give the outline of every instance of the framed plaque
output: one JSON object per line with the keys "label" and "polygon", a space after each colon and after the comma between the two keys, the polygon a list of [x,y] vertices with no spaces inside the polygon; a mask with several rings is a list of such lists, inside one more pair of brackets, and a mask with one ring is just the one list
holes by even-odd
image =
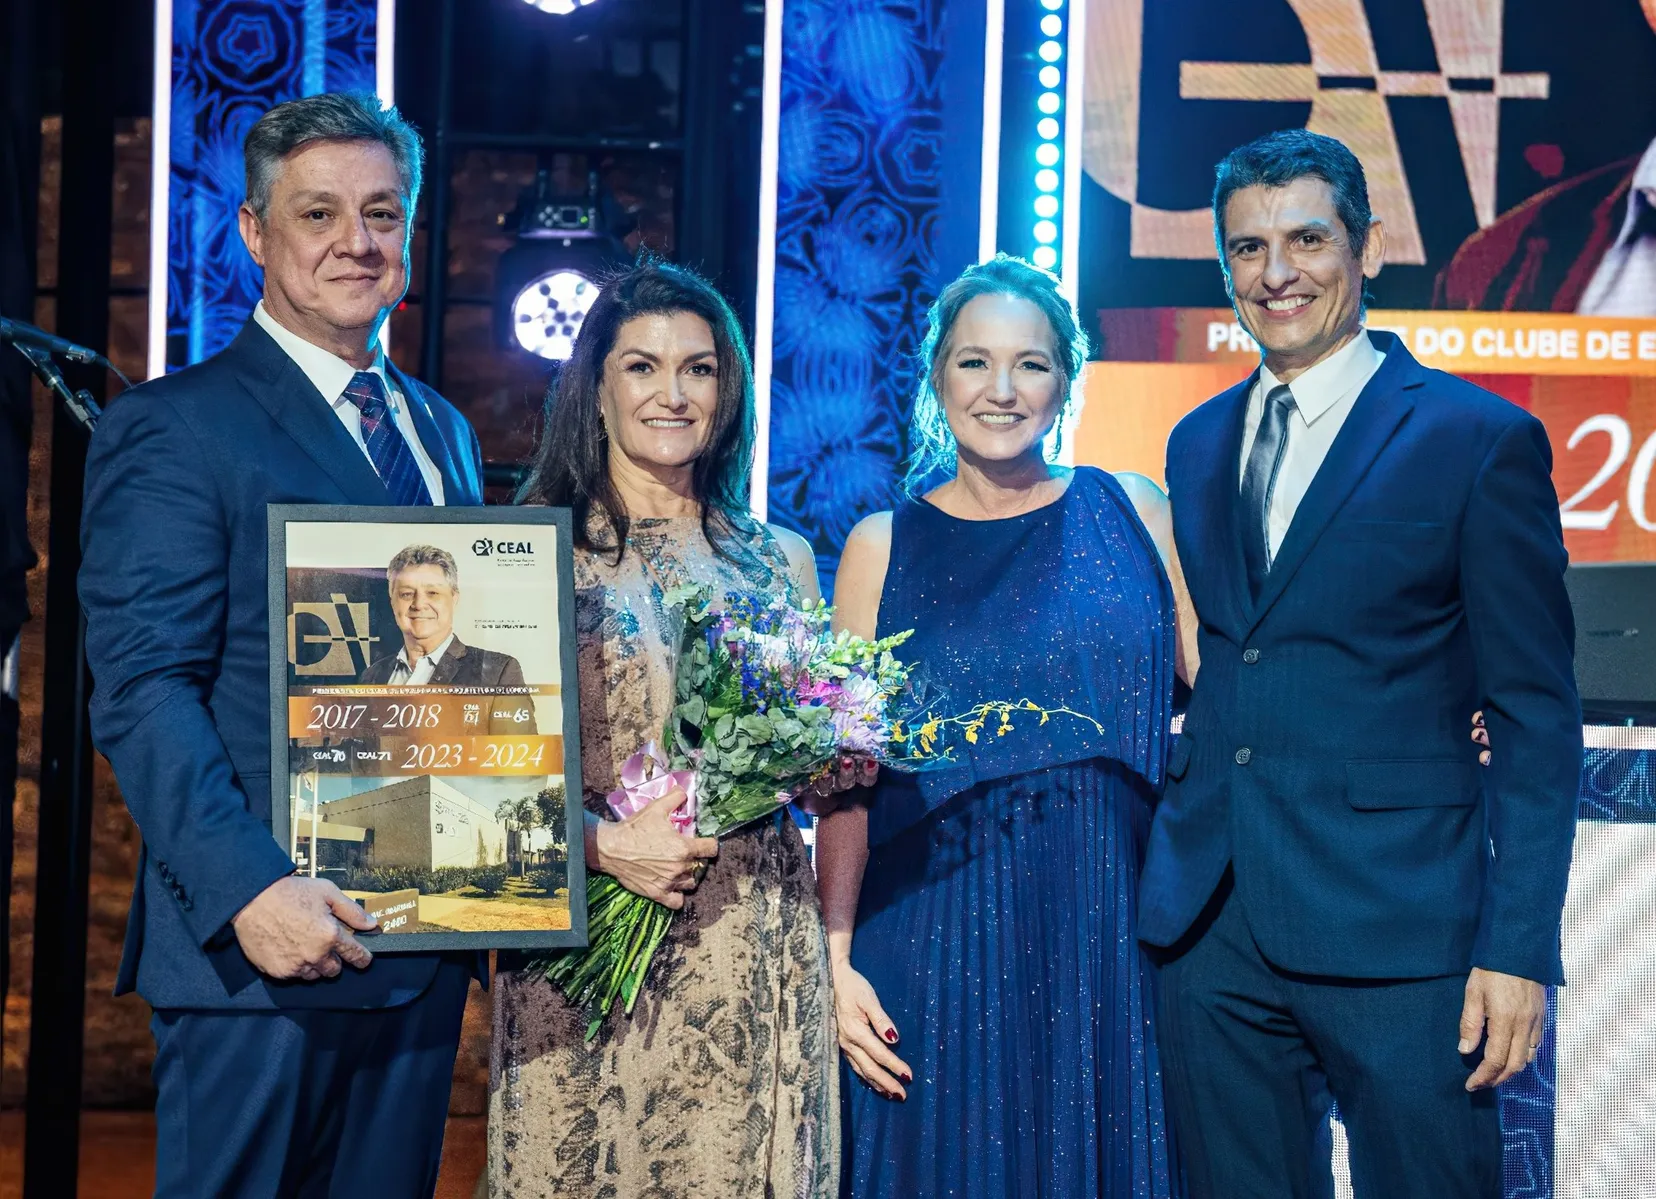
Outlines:
{"label": "framed plaque", "polygon": [[269,507],[272,830],[302,873],[329,879],[380,919],[372,951],[577,946],[587,941],[570,513],[556,508],[274,506]]}

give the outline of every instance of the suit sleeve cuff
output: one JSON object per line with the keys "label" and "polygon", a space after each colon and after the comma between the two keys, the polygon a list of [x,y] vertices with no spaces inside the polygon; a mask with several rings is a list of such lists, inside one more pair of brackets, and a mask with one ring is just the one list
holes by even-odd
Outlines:
{"label": "suit sleeve cuff", "polygon": [[243,847],[243,852],[235,855],[236,869],[226,872],[220,885],[187,891],[179,900],[185,919],[197,941],[204,949],[220,943],[227,933],[233,938],[232,919],[273,883],[295,872],[294,863],[270,837],[258,838],[264,845]]}

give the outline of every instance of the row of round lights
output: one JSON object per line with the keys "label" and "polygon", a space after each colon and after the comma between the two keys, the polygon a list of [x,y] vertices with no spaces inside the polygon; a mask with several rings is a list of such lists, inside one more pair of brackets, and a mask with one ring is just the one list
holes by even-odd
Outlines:
{"label": "row of round lights", "polygon": [[1058,269],[1060,227],[1058,221],[1061,205],[1062,177],[1058,168],[1063,134],[1061,85],[1063,81],[1062,63],[1064,48],[1059,36],[1063,33],[1063,18],[1060,14],[1067,0],[1040,0],[1044,10],[1039,27],[1044,39],[1036,49],[1042,65],[1037,73],[1042,90],[1037,97],[1037,133],[1034,213],[1037,218],[1033,227],[1034,248],[1030,257],[1036,265],[1048,270]]}

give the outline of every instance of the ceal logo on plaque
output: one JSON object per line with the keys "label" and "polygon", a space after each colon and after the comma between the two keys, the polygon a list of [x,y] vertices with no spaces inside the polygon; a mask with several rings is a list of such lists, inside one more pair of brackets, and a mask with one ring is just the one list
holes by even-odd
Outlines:
{"label": "ceal logo on plaque", "polygon": [[506,556],[529,556],[534,554],[533,544],[528,541],[501,540],[497,542],[486,538],[479,538],[472,543],[472,552],[479,557],[489,557],[497,553]]}

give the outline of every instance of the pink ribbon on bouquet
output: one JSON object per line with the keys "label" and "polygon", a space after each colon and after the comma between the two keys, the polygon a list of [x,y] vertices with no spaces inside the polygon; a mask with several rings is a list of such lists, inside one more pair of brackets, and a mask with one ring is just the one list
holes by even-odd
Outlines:
{"label": "pink ribbon on bouquet", "polygon": [[640,812],[675,788],[683,789],[689,800],[670,817],[675,828],[683,835],[694,835],[697,808],[696,779],[694,770],[670,770],[658,744],[652,740],[644,748],[630,756],[621,770],[621,786],[606,796],[607,803],[619,819],[626,819]]}

